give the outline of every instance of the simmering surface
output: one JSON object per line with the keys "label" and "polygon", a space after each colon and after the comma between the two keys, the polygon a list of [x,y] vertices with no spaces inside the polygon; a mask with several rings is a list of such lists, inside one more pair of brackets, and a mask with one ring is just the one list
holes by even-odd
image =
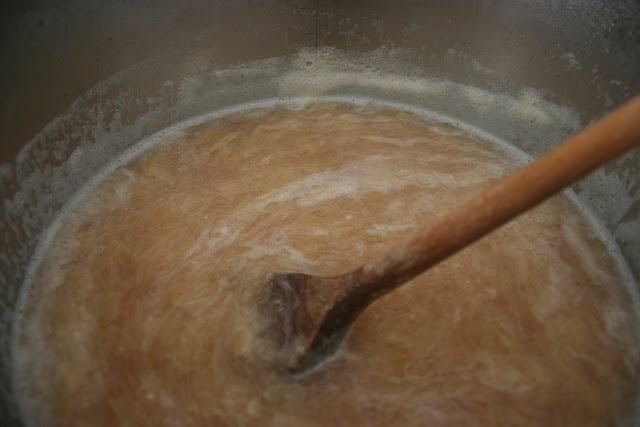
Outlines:
{"label": "simmering surface", "polygon": [[192,127],[179,140],[156,147],[114,171],[68,213],[36,271],[24,307],[16,348],[17,380],[25,414],[37,425],[197,425],[499,425],[606,425],[622,421],[634,402],[640,355],[637,319],[615,260],[576,207],[560,196],[523,216],[375,303],[360,316],[335,359],[302,378],[292,378],[275,367],[267,320],[259,315],[262,279],[270,271],[298,271],[321,275],[342,274],[442,216],[515,168],[513,157],[497,147],[444,123],[429,122],[405,112],[332,104],[313,104],[301,109],[256,110]]}

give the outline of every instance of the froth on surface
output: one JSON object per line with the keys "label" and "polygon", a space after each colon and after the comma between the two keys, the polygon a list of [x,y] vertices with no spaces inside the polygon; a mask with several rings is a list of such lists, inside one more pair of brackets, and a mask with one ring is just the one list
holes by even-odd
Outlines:
{"label": "froth on surface", "polygon": [[346,272],[422,226],[427,226],[516,167],[504,150],[447,124],[429,122],[403,111],[322,102],[295,109],[278,108],[228,116],[188,128],[176,142],[159,145],[115,169],[66,215],[35,271],[20,323],[16,352],[18,364],[17,387],[22,396],[23,411],[36,425],[469,425],[584,425],[622,422],[636,400],[639,359],[638,320],[614,259],[572,203],[559,196],[514,221],[371,306],[364,312],[334,360],[306,377],[294,379],[276,369],[266,320],[257,314],[263,277],[270,271],[299,271],[324,275]]}

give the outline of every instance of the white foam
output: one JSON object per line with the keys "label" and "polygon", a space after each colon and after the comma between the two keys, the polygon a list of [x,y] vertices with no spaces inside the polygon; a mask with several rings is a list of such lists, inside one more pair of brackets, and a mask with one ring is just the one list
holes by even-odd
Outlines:
{"label": "white foam", "polygon": [[[238,114],[262,114],[267,110],[277,107],[299,109],[310,103],[319,101],[345,103],[364,108],[372,106],[408,112],[428,121],[437,121],[455,126],[466,133],[491,142],[517,163],[521,165],[530,161],[532,157],[516,147],[481,130],[439,113],[420,109],[402,104],[359,97],[323,96],[319,97],[301,97],[279,98],[237,105],[200,116],[165,129],[134,145],[96,174],[58,213],[55,219],[43,234],[28,269],[16,311],[16,319],[20,318],[25,300],[34,291],[30,287],[34,273],[39,267],[43,256],[67,216],[81,205],[94,189],[115,171],[161,144],[177,140],[190,128],[214,120]],[[316,203],[322,200],[345,196],[353,197],[361,192],[376,191],[390,191],[405,185],[436,182],[443,186],[448,178],[451,184],[464,180],[486,179],[475,175],[453,177],[446,175],[431,176],[429,172],[398,176],[399,180],[393,184],[383,180],[366,180],[355,178],[376,169],[376,163],[383,164],[387,159],[377,156],[369,156],[359,163],[347,165],[344,170],[313,174],[257,199],[251,202],[251,209],[263,210],[269,203],[280,203],[293,199],[303,205]],[[572,201],[585,215],[602,240],[616,257],[619,269],[625,278],[628,291],[640,313],[640,302],[632,274],[621,256],[619,249],[610,233],[595,218],[571,191],[566,192]],[[219,243],[233,241],[233,236],[203,234],[192,250],[198,251],[204,242],[210,247]],[[373,137],[372,141],[396,144],[404,144],[393,139]],[[17,320],[14,324],[14,338],[19,327]],[[327,185],[327,180],[332,180],[331,186]]]}

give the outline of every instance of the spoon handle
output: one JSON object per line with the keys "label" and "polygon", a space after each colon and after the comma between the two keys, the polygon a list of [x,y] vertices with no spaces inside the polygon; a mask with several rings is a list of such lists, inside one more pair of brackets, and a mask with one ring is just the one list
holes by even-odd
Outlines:
{"label": "spoon handle", "polygon": [[348,275],[351,283],[360,283],[350,289],[345,289],[345,298],[352,300],[365,300],[369,302],[420,274],[432,266],[556,193],[600,166],[629,150],[640,143],[640,96],[639,94],[608,115],[567,140],[531,163],[493,185],[488,190],[452,211],[433,226],[419,232],[413,237],[398,244]]}

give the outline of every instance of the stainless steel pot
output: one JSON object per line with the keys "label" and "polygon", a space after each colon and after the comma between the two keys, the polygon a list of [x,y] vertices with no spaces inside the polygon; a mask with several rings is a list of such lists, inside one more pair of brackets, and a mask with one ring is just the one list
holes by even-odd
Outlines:
{"label": "stainless steel pot", "polygon": [[[486,0],[367,0],[211,0],[102,2],[71,0],[64,2],[6,2],[1,6],[0,69],[0,179],[3,219],[0,229],[0,313],[0,425],[20,425],[10,382],[10,354],[11,318],[28,264],[41,234],[67,200],[99,167],[139,140],[170,125],[217,108],[283,95],[342,95],[375,97],[440,112],[510,141],[535,156],[640,90],[640,4],[633,0],[600,1]],[[573,188],[615,237],[637,280],[640,276],[640,150],[635,150]],[[504,114],[505,105],[530,107],[542,115]],[[319,86],[314,83],[315,75],[329,67],[338,78]]]}

